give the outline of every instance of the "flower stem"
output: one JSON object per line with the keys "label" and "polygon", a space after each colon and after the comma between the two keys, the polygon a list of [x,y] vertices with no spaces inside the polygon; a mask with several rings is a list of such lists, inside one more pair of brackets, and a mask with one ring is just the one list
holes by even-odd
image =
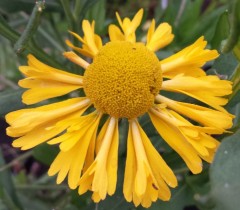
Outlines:
{"label": "flower stem", "polygon": [[69,189],[67,185],[38,185],[35,184],[31,185],[16,185],[16,188],[20,190],[67,190]]}
{"label": "flower stem", "polygon": [[76,1],[74,8],[74,16],[76,20],[77,21],[81,12],[82,8],[82,3],[83,5],[82,1],[76,0],[75,3]]}
{"label": "flower stem", "polygon": [[224,53],[227,53],[231,51],[234,47],[237,44],[240,33],[239,26],[240,28],[239,19],[238,21],[238,16],[239,10],[238,10],[240,2],[239,0],[235,0],[230,6],[230,10],[231,12],[229,16],[230,28],[230,32],[228,37],[226,41],[223,46],[221,51]]}
{"label": "flower stem", "polygon": [[69,0],[60,0],[61,3],[63,7],[68,23],[70,30],[73,31],[77,32],[76,29],[76,24],[77,26],[76,22],[75,18],[74,18],[72,10],[71,11]]}
{"label": "flower stem", "polygon": [[14,51],[15,49],[16,53],[21,53],[26,47],[28,43],[36,32],[40,22],[40,18],[43,10],[45,7],[45,2],[43,1],[37,1],[35,6],[30,17],[27,25],[25,29],[22,34],[17,41],[14,46]]}
{"label": "flower stem", "polygon": [[27,152],[19,156],[7,164],[6,164],[1,167],[0,168],[0,172],[1,172],[10,168],[14,165],[17,163],[15,162],[21,161],[26,159],[32,155],[32,151],[28,151],[30,152]]}
{"label": "flower stem", "polygon": [[[58,68],[61,68],[61,64],[60,64],[48,55],[40,48],[37,46],[33,39],[32,39],[27,43],[26,48],[30,53],[34,53],[33,54],[44,62],[48,63],[48,64]],[[20,35],[20,34],[11,28],[6,22],[4,18],[0,15],[0,35],[4,36],[7,39],[14,43],[19,39]]]}

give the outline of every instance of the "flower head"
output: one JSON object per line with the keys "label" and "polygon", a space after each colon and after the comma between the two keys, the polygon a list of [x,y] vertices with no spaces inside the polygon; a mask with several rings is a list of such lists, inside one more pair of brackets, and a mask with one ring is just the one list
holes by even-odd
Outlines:
{"label": "flower head", "polygon": [[[103,44],[101,38],[94,31],[95,23],[84,20],[82,24],[84,34],[82,38],[77,33],[69,32],[82,43],[81,47],[74,46],[70,41],[66,41],[67,45],[82,55],[92,58],[92,63],[88,62],[72,51],[63,53],[66,58],[85,69],[84,74],[80,76],[57,69],[42,63],[32,55],[28,55],[28,66],[20,66],[20,71],[27,77],[19,82],[20,86],[28,89],[23,95],[23,102],[27,104],[34,104],[47,99],[64,95],[82,88],[85,95],[35,108],[23,109],[7,114],[6,119],[9,124],[7,131],[8,135],[17,138],[13,143],[13,147],[19,147],[23,150],[29,149],[44,142],[59,145],[60,151],[50,167],[48,174],[51,176],[57,174],[57,183],[61,183],[67,176],[70,189],[78,188],[78,193],[82,194],[89,190],[93,192],[92,198],[96,203],[115,193],[117,179],[119,135],[118,128],[118,120],[127,117],[129,124],[127,143],[127,152],[123,193],[127,201],[149,207],[156,199],[169,200],[171,195],[169,187],[177,187],[177,179],[172,171],[155,148],[137,120],[144,114],[148,114],[156,130],[162,137],[182,158],[193,174],[200,173],[202,169],[202,159],[208,162],[212,161],[219,142],[210,135],[223,133],[232,126],[232,116],[223,107],[228,101],[224,96],[231,94],[231,81],[221,80],[216,76],[207,76],[202,67],[205,63],[218,57],[217,51],[205,49],[207,43],[202,36],[196,42],[177,53],[163,60],[158,59],[154,52],[171,43],[173,36],[170,24],[162,23],[156,29],[154,19],[148,31],[146,43],[136,42],[135,32],[141,22],[143,12],[142,8],[131,21],[128,17],[122,20],[116,13],[120,27],[113,25],[109,25],[109,32],[110,42]],[[183,94],[202,102],[205,106],[182,102],[163,96],[166,91]],[[99,129],[101,121],[104,125]]]}

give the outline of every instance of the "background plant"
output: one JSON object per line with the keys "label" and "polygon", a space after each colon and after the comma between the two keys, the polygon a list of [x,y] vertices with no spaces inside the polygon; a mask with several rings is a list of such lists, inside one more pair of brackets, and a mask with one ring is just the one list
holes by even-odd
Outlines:
{"label": "background plant", "polygon": [[[5,126],[4,115],[8,112],[26,107],[21,101],[22,90],[17,85],[18,80],[22,78],[17,66],[26,64],[26,54],[31,53],[44,62],[55,67],[79,74],[81,69],[63,58],[62,54],[67,48],[64,41],[69,35],[67,31],[72,30],[82,35],[81,25],[82,19],[96,20],[96,31],[102,38],[107,40],[107,25],[115,21],[115,11],[119,11],[122,17],[134,15],[139,8],[144,8],[145,12],[143,24],[137,32],[138,37],[143,39],[147,28],[149,19],[155,18],[157,23],[166,22],[172,24],[175,37],[174,42],[168,47],[158,53],[160,59],[192,43],[203,34],[211,47],[217,49],[221,55],[215,62],[210,63],[204,67],[208,74],[215,74],[222,78],[232,80],[233,84],[233,92],[229,99],[230,101],[226,108],[235,116],[232,132],[216,137],[223,142],[216,155],[214,162],[211,166],[204,164],[204,171],[199,175],[192,175],[176,153],[163,142],[151,126],[147,118],[142,118],[141,123],[151,140],[178,177],[180,185],[172,191],[172,199],[168,202],[159,201],[152,205],[150,209],[155,210],[159,209],[166,210],[235,210],[239,208],[240,201],[239,197],[240,191],[240,113],[240,38],[240,0],[150,0],[133,1],[127,0],[48,0],[44,1],[22,0],[0,0],[0,135],[0,210],[24,210],[28,209],[41,210],[50,209],[61,210],[94,209],[103,210],[108,209],[119,210],[142,209],[142,207],[135,208],[132,204],[127,203],[123,197],[121,187],[126,151],[125,139],[126,131],[125,122],[121,123],[120,131],[119,170],[118,182],[119,186],[115,195],[96,205],[90,200],[90,193],[79,197],[76,191],[70,191],[66,184],[56,185],[54,177],[48,177],[46,173],[48,166],[52,161],[57,153],[57,148],[53,149],[44,144],[30,151],[22,152],[11,147],[11,139],[5,135]],[[182,96],[180,100],[186,100]],[[77,44],[76,40],[71,40]]]}

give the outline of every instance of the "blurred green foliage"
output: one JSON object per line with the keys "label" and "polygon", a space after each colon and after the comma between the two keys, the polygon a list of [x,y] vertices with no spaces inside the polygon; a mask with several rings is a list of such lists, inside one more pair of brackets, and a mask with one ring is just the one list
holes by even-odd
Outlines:
{"label": "blurred green foliage", "polygon": [[[68,30],[72,30],[77,33],[82,34],[81,23],[83,19],[96,20],[96,31],[104,40],[108,40],[107,32],[109,23],[116,23],[115,11],[119,11],[122,17],[127,16],[133,16],[139,8],[144,8],[145,12],[142,24],[137,33],[139,40],[146,34],[146,22],[154,17],[157,23],[167,22],[172,25],[175,36],[174,43],[157,53],[160,59],[169,55],[192,43],[198,38],[203,35],[209,43],[209,47],[217,49],[221,55],[216,61],[205,66],[209,74],[216,74],[221,78],[233,80],[233,93],[230,97],[230,101],[226,108],[236,116],[231,132],[218,137],[223,141],[209,170],[209,165],[204,165],[204,171],[199,175],[191,175],[183,162],[176,153],[171,150],[157,134],[149,123],[148,117],[143,117],[140,121],[144,129],[150,137],[154,145],[162,154],[164,158],[178,176],[179,186],[172,191],[172,199],[168,202],[158,201],[151,206],[150,210],[238,210],[240,205],[240,137],[239,133],[240,123],[240,30],[240,0],[150,0],[133,0],[45,0],[45,6],[38,10],[38,21],[33,21],[36,5],[33,0],[0,0],[0,115],[3,120],[5,113],[25,107],[21,100],[22,89],[17,86],[17,81],[22,77],[17,68],[21,64],[26,64],[26,54],[32,53],[44,62],[56,67],[69,71],[77,73],[82,71],[78,67],[65,60],[61,54],[67,49],[64,40],[69,37]],[[55,185],[55,177],[48,177],[46,173],[47,169],[44,165],[49,165],[59,149],[43,145],[34,149],[32,153],[19,153],[6,164],[3,158],[4,154],[0,151],[0,210],[25,210],[29,209],[40,210],[50,209],[61,210],[75,210],[79,209],[92,210],[103,210],[111,208],[111,210],[123,210],[144,209],[140,207],[136,208],[131,204],[126,202],[122,194],[123,173],[125,161],[125,149],[126,145],[122,139],[120,143],[119,156],[118,183],[115,195],[96,205],[90,199],[90,193],[80,196],[74,191],[69,190],[67,184]],[[30,172],[23,167],[15,173],[12,167],[18,163],[23,166],[31,156],[34,162],[38,161],[42,163],[42,171],[36,174]],[[123,120],[120,124],[120,138],[125,139],[126,122]],[[0,133],[1,147],[11,143],[4,141],[4,134]],[[21,49],[16,48],[16,43]],[[72,40],[77,44],[76,40]]]}

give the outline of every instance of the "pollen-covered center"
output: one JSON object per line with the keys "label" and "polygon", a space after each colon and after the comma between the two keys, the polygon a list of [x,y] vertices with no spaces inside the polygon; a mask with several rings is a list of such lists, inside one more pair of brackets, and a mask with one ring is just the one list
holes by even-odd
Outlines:
{"label": "pollen-covered center", "polygon": [[160,91],[162,80],[160,64],[158,59],[154,53],[148,49],[141,43],[132,43],[125,41],[117,42],[110,42],[104,46],[94,58],[92,63],[86,70],[84,76],[84,91],[95,107],[95,108],[116,118],[125,117],[131,119],[143,114],[153,105],[155,96]]}

